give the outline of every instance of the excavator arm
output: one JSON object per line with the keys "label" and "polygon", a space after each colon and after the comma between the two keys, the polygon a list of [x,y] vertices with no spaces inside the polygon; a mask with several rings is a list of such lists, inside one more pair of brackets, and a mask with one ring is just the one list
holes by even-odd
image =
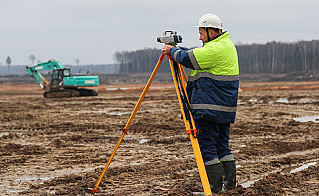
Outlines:
{"label": "excavator arm", "polygon": [[50,87],[50,82],[49,82],[44,78],[40,72],[41,71],[46,70],[63,69],[64,67],[62,64],[54,60],[49,60],[49,61],[32,66],[26,66],[26,70],[29,75],[45,90],[48,91]]}

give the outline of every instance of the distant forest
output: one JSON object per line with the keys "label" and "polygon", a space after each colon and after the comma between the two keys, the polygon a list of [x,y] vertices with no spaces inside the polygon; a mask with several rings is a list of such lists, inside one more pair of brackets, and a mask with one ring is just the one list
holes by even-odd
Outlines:
{"label": "distant forest", "polygon": [[[142,49],[134,51],[128,51],[116,52],[113,57],[114,61],[118,64],[118,68],[117,69],[119,73],[147,73],[152,72],[157,63],[162,52],[161,49],[157,49],[153,48],[153,49],[148,48],[150,49],[145,48],[147,49]],[[163,73],[171,71],[170,70],[170,69],[167,58],[165,57],[158,71]]]}
{"label": "distant forest", "polygon": [[[268,73],[280,74],[301,71],[309,71],[319,69],[319,40],[313,40],[311,41],[301,41],[294,43],[272,42],[264,44],[244,44],[236,45],[239,61],[240,73]],[[140,73],[151,72],[155,66],[161,53],[161,49],[140,49],[142,50],[116,52],[114,55],[114,59],[118,65],[118,73]],[[164,60],[158,72],[169,72],[170,70],[167,60]]]}

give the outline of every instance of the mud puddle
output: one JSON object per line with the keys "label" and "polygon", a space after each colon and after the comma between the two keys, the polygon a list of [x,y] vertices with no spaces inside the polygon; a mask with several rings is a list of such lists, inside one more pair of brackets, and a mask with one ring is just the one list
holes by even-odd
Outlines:
{"label": "mud puddle", "polygon": [[291,118],[294,120],[300,122],[312,122],[319,123],[319,115],[315,115],[313,116],[305,116],[297,118]]}
{"label": "mud puddle", "polygon": [[149,142],[151,140],[147,139],[141,139],[139,142],[139,144],[143,144]]}
{"label": "mud puddle", "polygon": [[302,171],[310,167],[311,166],[313,166],[319,163],[317,162],[310,162],[312,163],[308,163],[301,165],[294,166],[286,168],[282,170],[283,173],[290,174]]}
{"label": "mud puddle", "polygon": [[0,133],[0,137],[9,135],[9,133],[7,132],[3,132],[5,133]]}
{"label": "mud puddle", "polygon": [[[303,104],[312,103],[316,101],[316,100],[308,98],[294,99],[291,100],[287,98],[279,98],[277,99],[268,101],[268,103],[272,104],[275,103],[293,104],[298,104],[296,103]],[[251,98],[253,99],[249,99],[248,102],[253,103],[264,103],[264,100],[257,98]],[[238,105],[242,105],[246,103],[245,102],[241,100],[239,100],[238,103]]]}
{"label": "mud puddle", "polygon": [[288,99],[284,98],[281,98],[275,101],[278,103],[289,103]]}

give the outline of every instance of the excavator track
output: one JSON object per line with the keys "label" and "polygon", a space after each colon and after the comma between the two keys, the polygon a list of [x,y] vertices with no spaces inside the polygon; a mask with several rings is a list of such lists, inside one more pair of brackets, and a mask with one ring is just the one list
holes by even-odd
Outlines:
{"label": "excavator track", "polygon": [[77,89],[79,92],[81,97],[82,96],[97,96],[98,95],[98,91],[95,89]]}
{"label": "excavator track", "polygon": [[44,93],[44,97],[47,98],[63,98],[72,97],[76,97],[80,96],[80,92],[76,90],[72,90],[64,89],[63,90],[47,92]]}
{"label": "excavator track", "polygon": [[98,91],[95,89],[62,89],[58,91],[45,92],[44,95],[45,98],[65,98],[72,97],[89,96],[96,96],[98,95]]}

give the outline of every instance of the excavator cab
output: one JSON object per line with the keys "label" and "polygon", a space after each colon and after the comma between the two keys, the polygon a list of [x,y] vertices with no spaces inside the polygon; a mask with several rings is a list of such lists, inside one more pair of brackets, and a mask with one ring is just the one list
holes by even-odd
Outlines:
{"label": "excavator cab", "polygon": [[51,85],[51,89],[59,88],[63,86],[63,81],[65,77],[70,77],[70,70],[69,68],[65,68],[63,69],[59,69],[53,70],[52,77]]}

